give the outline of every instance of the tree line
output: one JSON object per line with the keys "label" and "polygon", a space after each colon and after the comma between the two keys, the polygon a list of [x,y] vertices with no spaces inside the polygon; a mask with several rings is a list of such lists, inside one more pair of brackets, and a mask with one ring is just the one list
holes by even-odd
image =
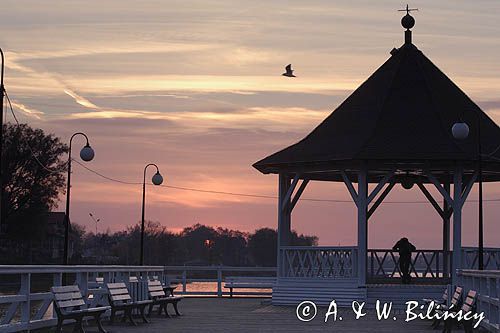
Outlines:
{"label": "tree line", "polygon": [[[269,228],[260,228],[251,233],[219,227],[217,228],[200,224],[196,224],[185,228],[181,232],[173,233],[159,223],[147,221],[145,227],[145,265],[216,265],[239,266],[259,266],[272,267],[276,266],[277,240],[277,231]],[[108,264],[135,265],[139,263],[140,231],[140,223],[123,231],[94,234],[95,233],[85,233],[80,227],[80,232],[73,232],[75,248],[71,261],[75,264]],[[299,234],[292,230],[291,237],[292,245],[303,246],[317,245],[318,237]]]}

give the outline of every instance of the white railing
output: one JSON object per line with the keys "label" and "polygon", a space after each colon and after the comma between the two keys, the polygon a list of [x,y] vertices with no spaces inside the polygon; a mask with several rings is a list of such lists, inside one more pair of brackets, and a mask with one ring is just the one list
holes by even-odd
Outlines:
{"label": "white railing", "polygon": [[[30,265],[8,266],[0,265],[0,277],[4,287],[10,283],[10,290],[2,290],[0,297],[0,332],[14,332],[52,326],[56,323],[52,306],[53,297],[49,287],[62,285],[64,278],[68,284],[78,284],[89,305],[107,304],[107,295],[104,288],[100,288],[95,278],[100,277],[103,283],[122,281],[129,283],[131,276],[137,276],[139,281],[146,281],[154,276],[163,278],[163,266],[74,266]],[[132,293],[143,297],[143,283],[130,284]]]}
{"label": "white railing", "polygon": [[331,279],[342,278],[352,278],[357,276],[357,247],[311,247],[305,246],[303,247],[293,246],[291,247],[281,247],[281,277],[292,278],[315,278],[322,279],[327,278]]}
{"label": "white railing", "polygon": [[491,332],[500,332],[500,270],[485,270],[481,271],[477,270],[459,270],[458,272],[459,284],[464,287],[464,294],[470,290],[474,290],[478,292],[477,307],[477,312],[484,312],[485,318],[481,323],[481,326]]}
{"label": "white railing", "polygon": [[[449,273],[451,270],[451,257],[450,252],[445,253],[441,250],[418,250],[413,252],[410,264],[410,275],[415,278],[424,279],[438,279],[449,278]],[[374,281],[379,280],[381,281],[395,278],[400,279],[401,275],[401,271],[399,265],[399,256],[398,252],[391,249],[370,249],[368,252],[368,278]]]}
{"label": "white railing", "polygon": [[[176,294],[187,295],[196,295],[215,296],[220,297],[229,295],[229,291],[224,288],[224,284],[225,278],[230,276],[261,277],[265,276],[276,277],[276,267],[245,267],[223,266],[165,266],[165,278],[164,283],[176,283],[180,285],[181,289],[175,291]],[[242,289],[233,293],[233,295],[243,295],[247,296],[256,295],[271,295],[271,290],[262,290],[256,291]]]}
{"label": "white railing", "polygon": [[[483,255],[483,264],[485,270],[500,270],[500,248],[484,248]],[[478,248],[474,247],[462,247],[462,267],[465,269],[478,269]]]}

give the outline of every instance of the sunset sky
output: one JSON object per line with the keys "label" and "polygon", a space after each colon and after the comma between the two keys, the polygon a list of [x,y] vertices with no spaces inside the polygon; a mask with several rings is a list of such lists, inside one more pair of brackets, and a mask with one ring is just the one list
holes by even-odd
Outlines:
{"label": "sunset sky", "polygon": [[[65,1],[3,0],[0,15],[0,46],[6,54],[6,87],[21,121],[61,137],[65,143],[76,130],[87,133],[97,156],[87,166],[108,176],[129,182],[141,182],[144,164],[158,163],[166,185],[272,196],[277,195],[277,176],[261,174],[251,166],[256,161],[299,140],[307,134],[390,56],[388,51],[403,44],[404,36],[400,21],[405,3],[397,1],[217,1],[213,0],[145,1]],[[413,42],[496,122],[500,124],[500,26],[498,22],[500,2],[491,0],[467,1],[415,1],[409,5],[417,8]],[[277,200],[204,193],[150,186],[147,190],[147,219],[158,221],[174,232],[196,223],[250,231],[263,226],[277,228]],[[102,220],[101,229],[120,230],[140,221],[141,185],[123,185],[100,178],[75,163],[72,181],[72,221],[94,231],[89,211]],[[398,203],[393,201],[426,201],[418,189],[405,192],[398,185],[370,221],[369,247],[389,247],[404,234],[420,248],[438,248],[441,243],[441,221],[430,204]],[[297,232],[318,235],[322,245],[356,245],[356,211],[353,203],[301,202],[294,212],[292,226]],[[500,201],[485,203],[485,244],[500,247]],[[302,196],[309,198],[350,200],[344,184],[324,184],[312,183]],[[463,228],[463,245],[475,245],[477,238],[477,203],[470,202],[465,205]],[[500,184],[486,184],[485,199],[500,199]],[[284,66],[292,62],[298,77],[293,79],[282,77]],[[76,153],[84,145],[79,137],[73,142]],[[478,199],[475,187],[469,199]]]}

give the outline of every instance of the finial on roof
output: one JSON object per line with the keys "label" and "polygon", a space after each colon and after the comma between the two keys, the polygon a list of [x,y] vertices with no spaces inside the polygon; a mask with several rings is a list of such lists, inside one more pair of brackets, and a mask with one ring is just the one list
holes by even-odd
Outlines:
{"label": "finial on roof", "polygon": [[403,27],[407,29],[405,32],[405,44],[411,44],[412,42],[411,28],[413,28],[415,24],[415,20],[410,14],[411,11],[418,11],[418,9],[416,8],[410,8],[407,4],[406,9],[398,10],[399,11],[405,11],[406,15],[401,19],[401,23]]}

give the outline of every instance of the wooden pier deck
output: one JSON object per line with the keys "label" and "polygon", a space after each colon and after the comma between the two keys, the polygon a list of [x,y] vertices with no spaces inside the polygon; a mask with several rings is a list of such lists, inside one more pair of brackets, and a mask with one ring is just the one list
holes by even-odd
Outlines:
{"label": "wooden pier deck", "polygon": [[[415,320],[406,324],[404,320],[406,316],[402,311],[395,313],[396,319],[378,321],[374,311],[368,311],[367,316],[358,320],[354,320],[354,315],[350,309],[339,309],[339,315],[343,317],[343,320],[324,322],[324,316],[327,309],[322,307],[318,307],[318,313],[315,319],[310,322],[302,322],[297,319],[295,312],[295,307],[273,306],[263,303],[264,299],[254,298],[186,298],[180,304],[180,310],[184,314],[180,317],[165,318],[154,315],[149,324],[140,324],[136,327],[119,322],[112,325],[104,323],[105,328],[111,333],[156,332],[298,332],[322,332],[326,331],[349,332],[427,332],[432,332],[429,321]],[[97,332],[96,328],[91,325],[85,328],[87,332]],[[66,326],[63,332],[71,332],[72,327]],[[39,332],[54,332],[48,329]]]}

